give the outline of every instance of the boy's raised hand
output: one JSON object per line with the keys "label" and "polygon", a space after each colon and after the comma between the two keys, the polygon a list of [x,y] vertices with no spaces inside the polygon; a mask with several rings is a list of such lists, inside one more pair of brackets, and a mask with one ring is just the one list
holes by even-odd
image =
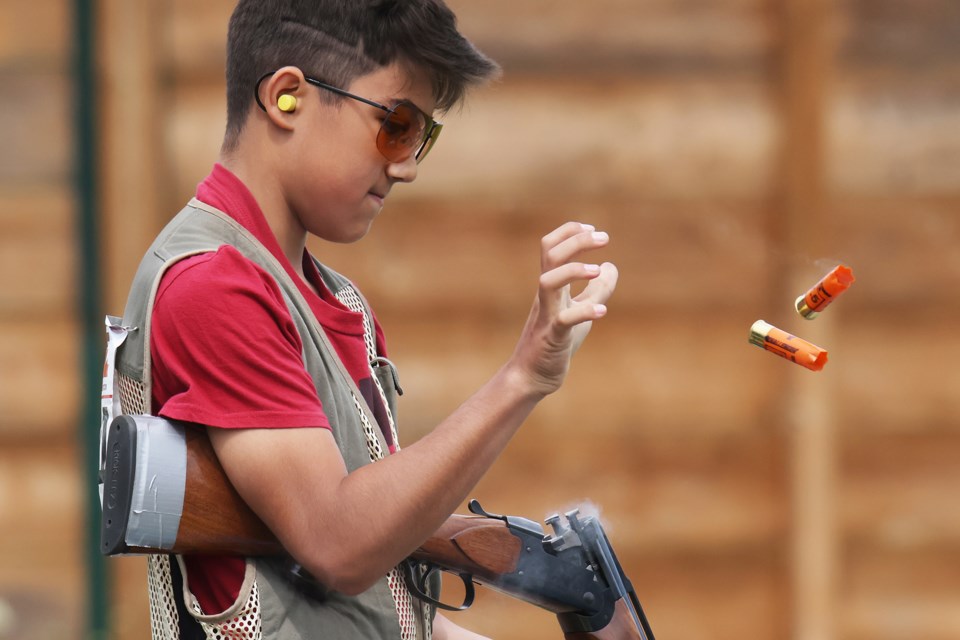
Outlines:
{"label": "boy's raised hand", "polygon": [[[545,236],[541,242],[541,270],[538,293],[512,359],[521,372],[527,376],[533,390],[544,395],[551,393],[560,387],[569,368],[570,359],[589,333],[593,321],[603,317],[607,310],[605,304],[616,288],[618,272],[613,263],[593,264],[578,261],[584,253],[604,247],[610,242],[607,233],[596,231],[593,226],[570,221]],[[574,297],[570,291],[573,286],[585,282],[587,286]]]}

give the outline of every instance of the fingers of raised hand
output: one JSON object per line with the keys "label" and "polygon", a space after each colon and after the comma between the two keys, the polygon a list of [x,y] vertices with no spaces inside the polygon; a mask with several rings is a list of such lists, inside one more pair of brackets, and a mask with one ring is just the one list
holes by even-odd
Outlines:
{"label": "fingers of raised hand", "polygon": [[604,232],[599,232],[591,225],[573,222],[568,222],[544,237],[541,242],[542,268],[544,272],[548,271],[571,260],[582,252],[606,246],[609,241],[609,236]]}
{"label": "fingers of raised hand", "polygon": [[607,305],[583,302],[575,303],[561,310],[557,315],[557,323],[555,330],[558,334],[578,325],[600,319],[606,315],[607,311]]}
{"label": "fingers of raised hand", "polygon": [[540,281],[540,286],[542,290],[553,291],[574,283],[578,281],[591,280],[601,275],[601,265],[591,264],[585,264],[576,262],[561,264],[561,265],[541,274]]}
{"label": "fingers of raised hand", "polygon": [[610,299],[616,287],[619,275],[617,267],[613,264],[608,262],[600,265],[598,275],[590,280],[586,287],[579,295],[574,298],[574,301],[597,304],[604,304]]}
{"label": "fingers of raised hand", "polygon": [[[568,328],[580,323],[597,319],[606,315],[605,302],[611,295],[616,282],[617,272],[616,267],[610,263],[599,265],[576,263],[567,263],[543,274],[540,279],[542,308],[555,315],[558,323],[557,328]],[[575,298],[570,299],[566,288],[577,281],[590,281],[583,292]]]}

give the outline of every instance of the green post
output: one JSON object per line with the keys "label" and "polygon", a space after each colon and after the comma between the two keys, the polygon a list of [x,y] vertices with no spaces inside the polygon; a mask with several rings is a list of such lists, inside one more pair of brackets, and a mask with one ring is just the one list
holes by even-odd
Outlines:
{"label": "green post", "polygon": [[86,597],[86,637],[91,640],[106,640],[109,636],[108,576],[104,557],[99,553],[99,514],[100,508],[97,478],[99,431],[99,402],[105,338],[102,322],[102,301],[99,263],[97,123],[95,49],[95,0],[75,0],[73,58],[74,62],[75,136],[75,180],[77,211],[77,235],[79,243],[79,309],[82,341],[82,398],[78,434],[82,450],[87,508],[85,550],[87,574]]}

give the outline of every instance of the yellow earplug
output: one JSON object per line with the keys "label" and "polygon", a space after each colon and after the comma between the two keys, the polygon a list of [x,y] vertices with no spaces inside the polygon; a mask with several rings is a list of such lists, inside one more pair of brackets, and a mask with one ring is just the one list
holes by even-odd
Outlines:
{"label": "yellow earplug", "polygon": [[295,111],[298,102],[294,96],[287,94],[283,94],[278,98],[277,105],[280,110],[287,113]]}

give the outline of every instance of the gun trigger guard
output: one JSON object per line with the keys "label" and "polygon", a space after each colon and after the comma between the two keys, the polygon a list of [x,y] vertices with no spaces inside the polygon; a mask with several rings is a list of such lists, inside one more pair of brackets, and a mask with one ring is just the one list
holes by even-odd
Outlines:
{"label": "gun trigger guard", "polygon": [[[471,574],[463,572],[456,573],[464,584],[465,591],[463,603],[458,606],[448,605],[426,594],[426,582],[433,573],[442,569],[437,564],[423,563],[408,559],[402,563],[404,581],[410,593],[419,599],[440,609],[451,611],[462,611],[467,609],[473,604],[475,592]],[[420,572],[420,566],[426,567],[426,571]]]}

